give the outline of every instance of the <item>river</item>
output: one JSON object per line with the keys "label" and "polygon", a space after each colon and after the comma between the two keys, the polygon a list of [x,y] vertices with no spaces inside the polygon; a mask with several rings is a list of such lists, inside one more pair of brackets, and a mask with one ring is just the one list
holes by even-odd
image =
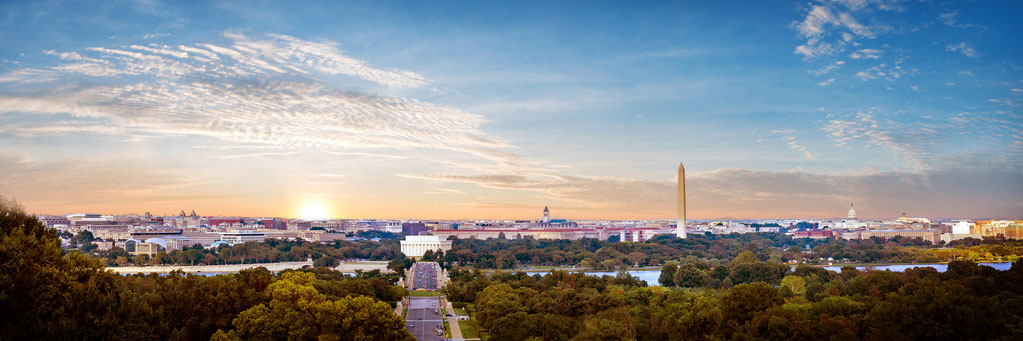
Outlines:
{"label": "river", "polygon": [[[882,271],[886,270],[896,272],[902,272],[908,269],[916,267],[930,267],[934,268],[939,272],[945,272],[947,269],[947,264],[900,264],[896,265],[884,265],[868,266],[873,270]],[[638,277],[641,280],[646,281],[648,285],[655,286],[659,286],[658,280],[660,275],[661,270],[626,270],[630,275]],[[997,270],[1004,271],[1011,268],[1011,263],[1004,262],[1002,263],[977,263],[980,265],[985,265],[993,267]],[[594,276],[601,276],[605,275],[616,276],[618,271],[588,271],[584,274]],[[833,271],[841,272],[841,266],[826,266],[822,268]],[[542,275],[547,273],[547,271],[527,271],[526,273],[530,275],[538,274]],[[867,266],[858,266],[857,270],[865,270]]]}

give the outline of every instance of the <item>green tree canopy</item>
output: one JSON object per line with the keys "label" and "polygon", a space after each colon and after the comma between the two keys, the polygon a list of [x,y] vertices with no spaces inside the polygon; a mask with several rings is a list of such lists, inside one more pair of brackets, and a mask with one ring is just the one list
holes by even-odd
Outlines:
{"label": "green tree canopy", "polygon": [[325,295],[318,292],[313,285],[315,278],[314,274],[303,272],[289,272],[281,275],[281,279],[269,286],[272,298],[269,304],[261,304],[240,313],[233,323],[235,329],[225,333],[218,331],[216,338],[226,337],[230,339],[291,340],[414,340],[413,336],[403,327],[403,322],[394,314],[389,305],[366,296],[348,297],[334,301],[327,300]]}

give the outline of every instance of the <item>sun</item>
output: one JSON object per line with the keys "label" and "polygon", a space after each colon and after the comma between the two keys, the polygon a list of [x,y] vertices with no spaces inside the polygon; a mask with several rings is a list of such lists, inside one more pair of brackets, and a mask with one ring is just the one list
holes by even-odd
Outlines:
{"label": "sun", "polygon": [[304,220],[325,220],[331,218],[331,214],[326,206],[323,202],[315,201],[309,201],[304,203],[303,203],[298,213],[298,217]]}

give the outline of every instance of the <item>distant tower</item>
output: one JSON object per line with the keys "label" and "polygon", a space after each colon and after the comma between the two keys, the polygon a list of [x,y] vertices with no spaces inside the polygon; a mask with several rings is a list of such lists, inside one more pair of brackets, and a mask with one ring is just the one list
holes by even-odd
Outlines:
{"label": "distant tower", "polygon": [[851,202],[851,207],[848,213],[847,219],[850,220],[857,220],[857,214],[854,208],[853,209],[853,205]]}
{"label": "distant tower", "polygon": [[543,211],[543,216],[542,221],[545,223],[549,223],[550,221],[549,210],[547,206],[546,205]]}
{"label": "distant tower", "polygon": [[676,236],[679,238],[686,238],[686,232],[685,228],[686,218],[685,184],[685,172],[683,164],[681,162],[678,169],[678,186],[677,209],[677,221]]}
{"label": "distant tower", "polygon": [[184,210],[181,210],[180,215],[181,217],[185,217],[186,216]]}
{"label": "distant tower", "polygon": [[192,217],[196,217],[197,215],[195,211],[193,210],[192,209],[190,216]]}

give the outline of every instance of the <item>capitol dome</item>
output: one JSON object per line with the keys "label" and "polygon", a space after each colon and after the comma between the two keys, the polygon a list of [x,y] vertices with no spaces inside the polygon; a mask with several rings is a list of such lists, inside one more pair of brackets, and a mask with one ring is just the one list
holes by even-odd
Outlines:
{"label": "capitol dome", "polygon": [[852,208],[852,204],[851,203],[851,207],[848,213],[847,219],[850,220],[856,220],[857,218],[857,214],[854,208]]}

